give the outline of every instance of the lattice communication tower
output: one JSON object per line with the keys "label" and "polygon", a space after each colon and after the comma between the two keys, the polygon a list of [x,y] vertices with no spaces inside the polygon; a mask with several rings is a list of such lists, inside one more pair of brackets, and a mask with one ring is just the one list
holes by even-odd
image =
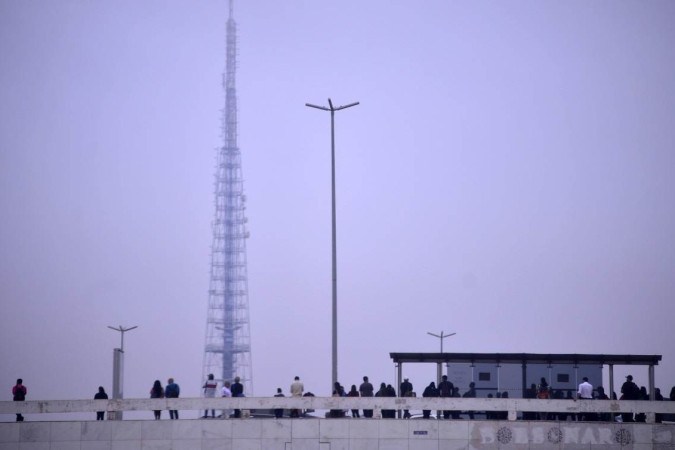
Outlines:
{"label": "lattice communication tower", "polygon": [[246,240],[249,236],[246,226],[245,206],[246,198],[244,193],[240,150],[237,144],[237,101],[236,88],[237,28],[233,16],[233,1],[229,0],[229,15],[226,28],[226,67],[223,76],[223,85],[225,92],[225,107],[222,120],[223,146],[218,149],[215,182],[215,217],[212,225],[213,235],[207,317],[202,381],[212,372],[218,381],[231,381],[238,375],[244,385],[244,393],[248,396],[253,394],[248,292]]}

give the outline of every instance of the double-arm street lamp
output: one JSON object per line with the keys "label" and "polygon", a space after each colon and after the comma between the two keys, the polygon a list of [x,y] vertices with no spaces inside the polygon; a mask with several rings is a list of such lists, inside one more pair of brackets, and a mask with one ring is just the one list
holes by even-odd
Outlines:
{"label": "double-arm street lamp", "polygon": [[[436,333],[427,332],[427,334],[435,337],[440,339],[440,352],[443,353],[443,340],[448,337],[452,336],[456,334],[455,332],[449,334],[445,334],[442,330],[440,334],[434,334]],[[440,384],[442,372],[442,364],[440,361],[437,365],[437,384]]]}
{"label": "double-arm street lamp", "polygon": [[440,352],[443,353],[443,339],[447,338],[456,334],[455,332],[449,334],[445,334],[443,333],[445,332],[441,331],[440,335],[435,333],[427,332],[427,334],[431,335],[440,339]]}
{"label": "double-arm street lamp", "polygon": [[329,97],[328,101],[329,107],[315,105],[306,103],[306,106],[317,109],[331,112],[331,156],[332,218],[332,377],[331,392],[338,379],[337,372],[337,286],[336,241],[336,200],[335,177],[335,145],[334,116],[336,111],[359,105],[359,101],[342,106],[335,107]]}
{"label": "double-arm street lamp", "polygon": [[124,351],[124,333],[132,330],[138,328],[138,326],[134,326],[126,328],[125,328],[121,325],[118,327],[108,326],[108,328],[117,331],[121,333],[121,344],[120,349],[123,353]]}
{"label": "double-arm street lamp", "polygon": [[[121,325],[118,327],[108,326],[108,328],[121,333],[121,345],[119,349],[115,348],[113,352],[113,384],[112,399],[119,399],[124,398],[123,389],[124,356],[124,333],[132,330],[138,328],[138,326],[134,326],[126,328]],[[109,413],[109,419],[118,420],[122,420],[122,412],[120,411],[114,413]]]}

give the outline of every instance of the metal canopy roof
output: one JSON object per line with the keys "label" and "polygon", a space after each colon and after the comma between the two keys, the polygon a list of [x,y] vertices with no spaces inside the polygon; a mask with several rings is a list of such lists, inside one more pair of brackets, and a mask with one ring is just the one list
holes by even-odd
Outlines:
{"label": "metal canopy roof", "polygon": [[640,365],[658,365],[663,355],[617,355],[595,354],[545,354],[523,353],[405,353],[391,352],[390,356],[395,363],[484,363],[507,364],[559,364]]}

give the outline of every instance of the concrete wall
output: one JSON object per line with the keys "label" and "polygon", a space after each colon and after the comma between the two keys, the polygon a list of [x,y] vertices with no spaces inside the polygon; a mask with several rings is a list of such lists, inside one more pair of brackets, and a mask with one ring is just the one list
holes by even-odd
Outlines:
{"label": "concrete wall", "polygon": [[0,423],[0,450],[274,450],[440,450],[509,448],[556,449],[675,449],[675,425],[602,423],[542,422],[461,421],[369,419],[214,419],[210,420],[116,421],[93,421]]}

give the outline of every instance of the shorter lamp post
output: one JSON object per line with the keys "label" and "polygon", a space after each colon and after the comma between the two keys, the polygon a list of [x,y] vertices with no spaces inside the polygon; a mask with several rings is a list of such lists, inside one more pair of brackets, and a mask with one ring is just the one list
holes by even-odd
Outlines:
{"label": "shorter lamp post", "polygon": [[[121,325],[118,327],[107,326],[112,330],[120,332],[121,336],[121,343],[120,348],[115,348],[113,354],[113,380],[112,399],[123,399],[123,381],[124,359],[124,333],[139,327],[135,326],[126,328]],[[122,420],[122,412],[119,411],[114,414],[114,420]]]}
{"label": "shorter lamp post", "polygon": [[[426,333],[430,335],[436,337],[440,339],[440,349],[441,355],[443,352],[443,340],[448,337],[452,336],[456,334],[455,332],[449,334],[445,334],[442,330],[440,334],[441,335],[429,332]],[[437,384],[440,384],[441,378],[442,366],[442,362],[438,362],[440,363],[437,363]]]}

